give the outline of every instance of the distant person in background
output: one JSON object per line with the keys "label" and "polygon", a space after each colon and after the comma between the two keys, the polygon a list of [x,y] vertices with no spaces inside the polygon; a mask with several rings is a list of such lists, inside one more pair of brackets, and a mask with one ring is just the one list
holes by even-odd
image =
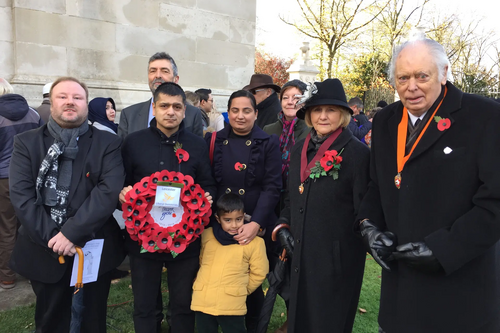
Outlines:
{"label": "distant person in background", "polygon": [[242,89],[252,93],[257,103],[258,116],[255,124],[262,129],[267,125],[275,122],[278,114],[281,110],[281,104],[278,95],[281,89],[278,85],[274,84],[273,79],[271,76],[264,74],[253,74],[249,84]]}
{"label": "distant person in background", "polygon": [[198,108],[200,107],[200,99],[199,95],[194,92],[190,91],[187,91],[185,92],[186,96],[186,101],[188,104]]}
{"label": "distant person in background", "polygon": [[[372,122],[373,118],[376,114],[379,111],[383,109],[380,107],[375,107],[374,109],[370,110],[367,114],[367,116],[370,122]],[[372,131],[370,128],[370,130],[361,141],[367,144],[368,147],[371,148],[371,139]]]}
{"label": "distant person in background", "polygon": [[89,104],[88,120],[90,124],[100,130],[107,131],[114,134],[117,134],[118,124],[114,123],[115,118],[116,114],[116,108],[114,100],[111,98],[107,98],[99,97],[93,99]]}
{"label": "distant person in background", "polygon": [[5,80],[0,77],[0,287],[4,289],[10,289],[15,287],[15,272],[10,269],[8,265],[10,258],[16,239],[18,225],[14,209],[10,201],[9,188],[9,169],[11,157],[13,150],[14,135],[42,126],[43,122],[37,112],[29,107],[26,100],[21,96],[13,93],[13,87]]}
{"label": "distant person in background", "polygon": [[352,109],[353,113],[353,117],[355,121],[358,125],[359,126],[363,125],[369,121],[363,111],[364,106],[363,103],[359,97],[353,97],[355,98],[351,98],[348,102],[349,107]]}
{"label": "distant person in background", "polygon": [[381,110],[382,110],[382,107],[376,107],[372,109],[373,110],[368,111],[366,115],[369,120],[369,121],[373,121],[372,120],[377,113]]}
{"label": "distant person in background", "polygon": [[195,92],[200,98],[200,108],[202,112],[202,118],[205,118],[207,121],[207,131],[210,132],[218,131],[224,128],[224,118],[221,114],[215,107],[215,105],[212,94],[210,89],[199,89]]}
{"label": "distant person in background", "polygon": [[383,100],[382,100],[377,103],[377,107],[383,108],[389,104],[385,101]]}
{"label": "distant person in background", "polygon": [[51,82],[44,85],[42,90],[43,98],[42,104],[36,109],[44,123],[47,123],[50,115],[50,102],[49,95],[50,89],[52,85],[52,82]]}

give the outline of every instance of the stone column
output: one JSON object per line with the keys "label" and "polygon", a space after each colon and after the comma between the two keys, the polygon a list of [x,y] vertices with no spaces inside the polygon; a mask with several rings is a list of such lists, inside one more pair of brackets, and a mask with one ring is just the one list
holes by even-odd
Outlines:
{"label": "stone column", "polygon": [[309,42],[303,42],[303,46],[300,48],[301,52],[301,59],[294,62],[287,71],[290,75],[290,80],[298,79],[304,82],[315,82],[317,79],[317,75],[319,74],[319,70],[312,63],[309,53],[310,49],[309,46]]}

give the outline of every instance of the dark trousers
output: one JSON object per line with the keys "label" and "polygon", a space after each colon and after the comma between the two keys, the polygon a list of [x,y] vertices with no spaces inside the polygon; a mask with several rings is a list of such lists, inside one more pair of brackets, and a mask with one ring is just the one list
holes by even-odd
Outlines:
{"label": "dark trousers", "polygon": [[219,325],[221,328],[223,333],[247,333],[244,323],[245,321],[244,316],[214,316],[200,312],[195,312],[196,320],[196,324],[198,333],[217,333]]}
{"label": "dark trousers", "polygon": [[15,281],[15,272],[9,268],[9,261],[16,239],[18,225],[14,209],[10,201],[9,192],[9,179],[0,179],[0,281]]}
{"label": "dark trousers", "polygon": [[246,303],[247,307],[247,313],[245,319],[247,330],[251,333],[256,331],[259,320],[260,313],[264,302],[264,296],[262,286],[259,286],[252,294],[248,295]]}
{"label": "dark trousers", "polygon": [[161,322],[163,318],[163,307],[161,295],[161,276],[163,265],[167,268],[167,281],[169,292],[169,299],[171,310],[171,324],[170,328],[172,333],[190,333],[194,332],[195,320],[194,312],[190,310],[192,295],[192,285],[199,268],[199,257],[195,257],[178,260],[167,261],[146,259],[140,256],[130,255],[130,261],[133,293],[134,297],[134,313],[133,313],[135,333],[152,333],[161,331]]}
{"label": "dark trousers", "polygon": [[[71,274],[72,265],[68,265],[68,268],[60,281],[52,284],[48,284],[33,280],[31,282],[33,290],[37,297],[36,302],[35,317],[36,333],[66,333],[70,332],[71,308],[74,287],[69,287]],[[81,333],[106,333],[107,300],[111,283],[110,272],[100,276],[96,282],[90,283],[84,285],[84,307],[82,316],[83,318],[81,329]]]}

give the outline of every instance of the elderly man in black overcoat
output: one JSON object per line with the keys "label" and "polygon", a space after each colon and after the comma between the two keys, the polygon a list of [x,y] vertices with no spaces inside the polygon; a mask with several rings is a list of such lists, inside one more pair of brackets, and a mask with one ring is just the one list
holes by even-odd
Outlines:
{"label": "elderly man in black overcoat", "polygon": [[472,332],[491,333],[500,331],[500,180],[498,146],[500,142],[500,106],[491,100],[462,92],[447,80],[449,61],[441,45],[429,39],[420,39],[405,43],[395,50],[390,69],[390,75],[401,99],[379,112],[373,123],[371,161],[371,181],[356,223],[371,254],[383,268],[379,321],[381,332],[394,333]]}

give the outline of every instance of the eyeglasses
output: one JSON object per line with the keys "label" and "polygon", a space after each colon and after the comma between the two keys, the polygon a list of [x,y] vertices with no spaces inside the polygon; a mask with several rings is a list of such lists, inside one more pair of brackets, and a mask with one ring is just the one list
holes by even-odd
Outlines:
{"label": "eyeglasses", "polygon": [[265,88],[261,89],[254,89],[249,91],[254,95],[258,92],[263,91],[264,91],[267,89]]}

